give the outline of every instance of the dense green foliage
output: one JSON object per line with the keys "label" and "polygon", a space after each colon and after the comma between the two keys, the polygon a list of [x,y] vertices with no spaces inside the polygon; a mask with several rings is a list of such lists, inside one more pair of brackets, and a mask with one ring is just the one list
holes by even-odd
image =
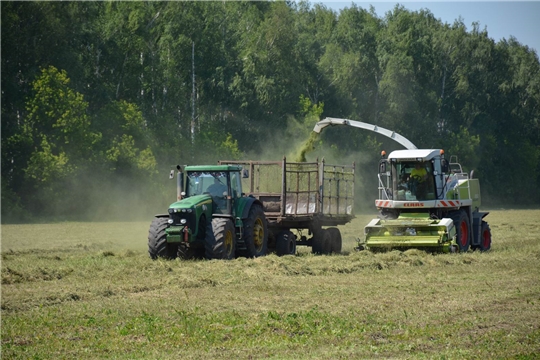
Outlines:
{"label": "dense green foliage", "polygon": [[[179,163],[213,163],[216,159],[258,157],[277,159],[290,154],[306,140],[316,117],[344,117],[376,124],[402,133],[419,147],[445,148],[447,154],[458,154],[462,163],[482,178],[483,191],[492,201],[531,204],[540,203],[540,66],[536,52],[512,38],[496,43],[474,23],[470,31],[459,19],[453,24],[443,24],[428,11],[411,12],[398,5],[381,19],[375,13],[353,5],[337,13],[315,3],[278,2],[1,2],[2,57],[2,218],[26,215],[80,215],[97,212],[117,198],[122,201],[121,209],[133,208],[138,200],[162,204],[163,194],[167,192],[162,179],[171,165]],[[329,157],[343,163],[361,150],[373,154],[399,147],[365,132],[339,128],[324,132],[315,145]],[[373,175],[374,161],[355,159],[361,168],[361,183]],[[116,197],[108,189],[118,190]],[[375,197],[374,188],[367,192]]]}

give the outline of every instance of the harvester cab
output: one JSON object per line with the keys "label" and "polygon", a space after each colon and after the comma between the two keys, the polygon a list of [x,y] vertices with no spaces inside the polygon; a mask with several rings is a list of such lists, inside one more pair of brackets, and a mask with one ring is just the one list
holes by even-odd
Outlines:
{"label": "harvester cab", "polygon": [[452,184],[449,182],[448,169],[448,165],[444,157],[442,150],[426,150],[419,149],[415,150],[409,150],[395,151],[391,153],[388,159],[384,158],[380,160],[379,171],[379,199],[408,201],[444,199]]}

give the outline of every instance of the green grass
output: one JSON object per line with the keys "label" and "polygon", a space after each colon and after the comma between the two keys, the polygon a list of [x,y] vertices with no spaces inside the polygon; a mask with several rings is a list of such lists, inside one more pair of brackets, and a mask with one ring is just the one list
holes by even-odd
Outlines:
{"label": "green grass", "polygon": [[493,233],[493,250],[487,253],[431,254],[416,250],[383,253],[357,252],[353,249],[371,215],[363,215],[341,229],[344,237],[344,255],[313,256],[307,248],[301,248],[298,256],[277,257],[273,255],[256,259],[238,259],[231,261],[151,261],[146,253],[146,239],[149,223],[69,223],[2,226],[2,359],[90,358],[147,359],[182,358],[258,358],[292,359],[383,358],[470,359],[501,358],[534,359],[540,354],[540,232],[540,210],[497,210],[487,217]]}

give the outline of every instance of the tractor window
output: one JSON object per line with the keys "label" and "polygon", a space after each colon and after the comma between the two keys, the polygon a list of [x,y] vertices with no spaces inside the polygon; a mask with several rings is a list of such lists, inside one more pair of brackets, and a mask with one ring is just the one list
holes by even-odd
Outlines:
{"label": "tractor window", "polygon": [[209,172],[203,171],[201,172],[192,172],[188,173],[188,185],[187,194],[188,196],[199,195],[206,193],[209,193],[213,196],[223,196],[227,194],[227,172]]}
{"label": "tractor window", "polygon": [[231,175],[231,189],[233,198],[237,198],[242,196],[241,178],[239,172],[232,172]]}

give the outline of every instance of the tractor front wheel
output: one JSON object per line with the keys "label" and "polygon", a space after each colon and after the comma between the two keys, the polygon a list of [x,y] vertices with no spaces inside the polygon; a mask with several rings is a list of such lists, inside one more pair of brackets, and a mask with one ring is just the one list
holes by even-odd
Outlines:
{"label": "tractor front wheel", "polygon": [[152,259],[162,258],[167,259],[173,259],[177,257],[178,244],[173,244],[167,243],[166,233],[165,231],[168,226],[167,218],[154,218],[151,224],[149,231],[148,240],[148,244],[149,254]]}
{"label": "tractor front wheel", "polygon": [[230,219],[222,218],[215,218],[210,222],[209,222],[206,230],[205,247],[205,257],[208,259],[228,259],[226,260],[234,259],[235,253],[235,242],[236,238],[234,225]]}

